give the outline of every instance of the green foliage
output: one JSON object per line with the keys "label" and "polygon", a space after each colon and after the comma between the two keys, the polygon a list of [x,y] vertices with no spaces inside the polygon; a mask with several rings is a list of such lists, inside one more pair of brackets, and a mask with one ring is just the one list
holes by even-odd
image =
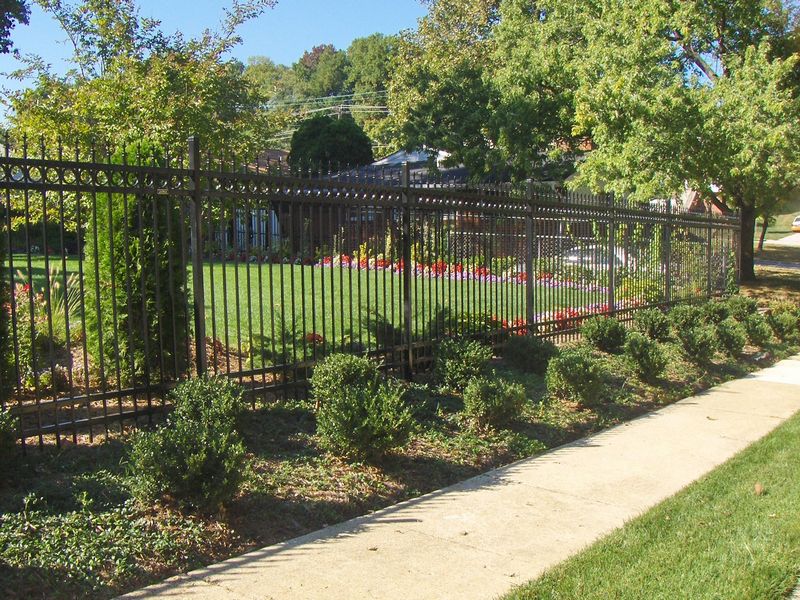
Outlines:
{"label": "green foliage", "polygon": [[0,488],[8,480],[12,472],[14,463],[16,459],[17,419],[10,411],[0,410]]}
{"label": "green foliage", "polygon": [[11,31],[17,23],[28,25],[29,20],[30,10],[25,0],[4,0],[0,14],[0,54],[7,54],[12,50],[13,44],[10,38]]}
{"label": "green foliage", "polygon": [[625,343],[627,332],[625,328],[616,318],[599,316],[591,318],[585,322],[581,328],[581,333],[588,342],[595,347],[603,351],[611,353],[617,353],[621,351]]}
{"label": "green foliage", "polygon": [[608,375],[601,361],[593,355],[589,349],[582,347],[563,350],[550,361],[546,373],[545,379],[548,392],[551,396],[575,402],[584,407],[592,407],[605,403],[608,399],[608,392],[606,383]]}
{"label": "green foliage", "polygon": [[637,300],[642,301],[648,304],[656,304],[664,301],[664,282],[662,278],[648,276],[644,273],[639,272],[622,278],[617,291],[617,297],[621,300]]}
{"label": "green foliage", "polygon": [[[115,374],[118,363],[123,382],[135,381],[149,370],[151,381],[157,372],[167,379],[178,378],[188,367],[187,343],[189,322],[188,309],[187,271],[182,266],[182,241],[188,238],[188,224],[182,220],[179,202],[152,195],[135,199],[117,194],[98,194],[87,234],[86,263],[84,269],[86,280],[86,333],[88,350],[97,365],[104,364],[106,375]],[[152,146],[132,147],[116,152],[111,161],[118,165],[139,155],[142,161],[160,164],[161,152]]]}
{"label": "green foliage", "polygon": [[747,335],[744,327],[733,318],[729,317],[718,323],[716,327],[716,336],[719,346],[730,356],[735,358],[740,355],[747,340]]}
{"label": "green foliage", "polygon": [[165,568],[179,568],[201,557],[208,544],[208,530],[202,521],[186,518],[176,513],[163,514],[157,519],[142,514],[131,502],[103,511],[91,510],[90,499],[79,510],[55,512],[37,497],[29,496],[24,499],[24,511],[4,513],[0,522],[0,545],[3,549],[0,570],[6,565],[19,570],[25,583],[35,590],[48,590],[33,597],[61,598],[106,597],[120,591],[120,587],[147,580],[153,576],[153,563]]}
{"label": "green foliage", "polygon": [[503,357],[513,367],[521,371],[535,373],[539,375],[543,375],[551,358],[558,353],[558,349],[550,340],[529,336],[511,336],[506,342],[503,348]]}
{"label": "green foliage", "polygon": [[433,368],[435,378],[444,389],[458,391],[463,390],[472,378],[479,376],[485,369],[493,354],[491,348],[474,340],[454,339],[447,339],[440,343],[435,353]]}
{"label": "green foliage", "polygon": [[688,359],[697,364],[702,365],[708,364],[713,358],[717,349],[717,341],[714,326],[700,324],[702,325],[693,325],[677,329],[675,333],[682,346],[684,352]]}
{"label": "green foliage", "polygon": [[140,432],[133,439],[129,457],[132,480],[132,491],[139,500],[146,503],[159,499],[171,499],[186,507],[192,507],[205,511],[217,510],[232,499],[238,492],[244,475],[245,449],[239,430],[238,422],[243,408],[242,389],[226,378],[202,378],[189,380],[178,385],[170,394],[174,407],[165,424],[150,432]]}
{"label": "green foliage", "polygon": [[773,336],[771,328],[764,316],[756,312],[752,314],[747,315],[742,322],[749,342],[755,346],[762,348],[766,347],[772,340]]}
{"label": "green foliage", "polygon": [[755,300],[746,296],[734,295],[727,299],[727,304],[730,315],[738,321],[743,322],[751,315],[757,314],[758,309],[758,305]]}
{"label": "green foliage", "polygon": [[354,459],[378,460],[389,451],[406,443],[412,430],[414,422],[410,411],[403,400],[404,388],[395,382],[367,381],[340,385],[339,391],[324,400],[317,414],[317,432],[323,446],[335,454]]}
{"label": "green foliage", "polygon": [[380,375],[376,363],[364,357],[339,353],[328,356],[316,365],[310,381],[312,395],[321,406],[331,401],[345,389],[352,386],[373,389],[379,384]]}
{"label": "green foliage", "polygon": [[317,116],[302,122],[292,136],[289,161],[292,166],[303,168],[314,168],[321,167],[325,169],[331,164],[335,168],[349,166],[358,166],[371,163],[373,158],[371,141],[364,131],[350,116],[348,115],[336,119],[326,116]]}
{"label": "green foliage", "polygon": [[632,332],[628,337],[625,347],[625,353],[634,365],[639,375],[646,381],[655,381],[662,375],[667,365],[667,357],[664,351],[656,341],[638,332]]}
{"label": "green foliage", "polygon": [[800,342],[800,319],[794,314],[790,312],[779,312],[775,313],[770,313],[767,317],[767,322],[779,340],[793,344]]}
{"label": "green foliage", "polygon": [[[34,59],[25,61],[26,75],[31,78],[32,86],[10,95],[11,113],[9,118],[14,129],[36,140],[42,134],[49,140],[80,140],[86,146],[94,140],[106,141],[115,146],[125,145],[133,140],[146,139],[162,147],[182,148],[190,135],[197,135],[214,155],[262,151],[275,130],[253,85],[243,76],[241,63],[226,56],[240,41],[238,30],[246,22],[256,17],[273,4],[274,0],[252,0],[234,3],[218,28],[207,28],[199,38],[189,39],[179,33],[165,34],[156,20],[141,16],[135,1],[100,2],[96,0],[79,0],[75,2],[37,2],[42,11],[62,28],[64,38],[70,39],[72,52],[65,75],[52,71],[50,66]],[[58,220],[57,202],[52,202],[53,221]]]}
{"label": "green foliage", "polygon": [[703,319],[706,324],[716,325],[722,322],[730,316],[730,312],[726,303],[714,301],[708,301],[700,307],[703,315]]}
{"label": "green foliage", "polygon": [[670,334],[670,321],[668,316],[662,310],[655,308],[639,310],[634,313],[634,325],[637,330],[653,340],[658,341],[664,341],[668,339]]}
{"label": "green foliage", "polygon": [[464,391],[464,413],[479,426],[502,427],[514,418],[518,417],[526,401],[525,389],[521,384],[508,381],[495,374],[491,377],[478,377],[471,379]]}
{"label": "green foliage", "polygon": [[669,311],[669,317],[676,335],[681,330],[692,329],[703,324],[705,320],[703,311],[700,307],[695,305],[682,304],[674,307]]}

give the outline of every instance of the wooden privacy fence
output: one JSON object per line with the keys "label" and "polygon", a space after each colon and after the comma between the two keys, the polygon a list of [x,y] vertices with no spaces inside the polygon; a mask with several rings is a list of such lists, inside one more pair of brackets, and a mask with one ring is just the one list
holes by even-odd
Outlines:
{"label": "wooden privacy fence", "polygon": [[175,155],[146,145],[117,150],[48,148],[7,141],[0,162],[0,188],[3,194],[3,322],[2,406],[19,415],[20,436],[25,444],[74,442],[148,419],[164,406],[164,393],[179,380],[205,373],[236,378],[255,398],[304,393],[310,366],[331,352],[364,353],[409,376],[430,361],[433,345],[447,335],[480,336],[498,342],[506,335],[525,334],[571,339],[583,319],[592,314],[630,315],[635,310],[718,295],[737,277],[738,218],[680,212],[666,202],[636,204],[608,195],[583,195],[533,184],[472,184],[419,168],[335,168],[293,169],[285,164],[224,160],[201,154],[196,140],[190,140],[188,152]]}

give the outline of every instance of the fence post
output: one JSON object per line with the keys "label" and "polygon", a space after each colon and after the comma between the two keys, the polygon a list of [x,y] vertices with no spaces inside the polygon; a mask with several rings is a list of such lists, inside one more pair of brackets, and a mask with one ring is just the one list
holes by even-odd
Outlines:
{"label": "fence post", "polygon": [[669,305],[672,299],[671,259],[671,242],[673,233],[672,214],[672,204],[669,200],[666,207],[666,221],[664,229],[664,238],[663,243],[665,274],[665,302]]}
{"label": "fence post", "polygon": [[410,380],[413,372],[412,323],[412,316],[411,279],[412,275],[411,254],[411,201],[409,163],[404,161],[402,168],[401,179],[401,198],[403,221],[402,250],[403,272],[402,271],[403,283],[404,344],[406,348],[406,353],[404,369],[406,378]]}
{"label": "fence post", "polygon": [[526,282],[526,309],[527,331],[527,335],[534,335],[534,316],[535,300],[534,295],[533,254],[534,232],[534,192],[533,181],[528,181],[527,195],[528,203],[528,210],[526,214],[526,242],[525,246],[526,250],[525,264]]}
{"label": "fence post", "polygon": [[708,213],[708,217],[706,225],[707,230],[706,243],[707,282],[707,297],[711,297],[713,293],[713,287],[712,244],[713,237],[712,228],[712,216],[710,202],[707,206]]}
{"label": "fence post", "polygon": [[608,285],[608,299],[607,299],[609,311],[612,317],[616,314],[616,272],[615,238],[616,232],[616,213],[614,205],[614,196],[613,192],[606,195],[608,203],[609,209],[608,213],[609,217],[608,228],[608,246],[607,250],[608,256],[608,268],[609,272]]}
{"label": "fence post", "polygon": [[191,248],[193,280],[194,315],[197,376],[203,376],[207,370],[207,361],[205,341],[205,310],[203,269],[202,208],[202,192],[200,182],[200,155],[199,140],[195,135],[188,138],[189,168],[192,172],[190,186],[192,192],[191,209]]}

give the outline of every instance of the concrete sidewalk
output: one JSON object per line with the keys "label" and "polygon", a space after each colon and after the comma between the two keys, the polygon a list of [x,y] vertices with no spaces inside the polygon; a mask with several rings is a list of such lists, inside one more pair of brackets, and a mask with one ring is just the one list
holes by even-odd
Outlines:
{"label": "concrete sidewalk", "polygon": [[683,488],[775,428],[800,409],[800,355],[744,379],[731,382],[606,431],[413,500],[287,542],[255,551],[130,594],[127,598],[250,599],[489,599],[529,580]]}

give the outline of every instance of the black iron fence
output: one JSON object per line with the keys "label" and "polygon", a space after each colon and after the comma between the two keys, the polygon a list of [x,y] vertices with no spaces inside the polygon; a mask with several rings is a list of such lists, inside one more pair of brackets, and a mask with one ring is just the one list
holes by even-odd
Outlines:
{"label": "black iron fence", "polygon": [[627,315],[640,308],[720,294],[737,274],[738,220],[734,217],[687,213],[662,200],[642,205],[604,195],[581,195],[550,186],[465,183],[423,167],[297,170],[280,163],[266,165],[202,156],[195,140],[178,156],[146,145],[116,150],[48,148],[7,141],[0,162],[0,187],[3,193],[3,322],[2,406],[19,414],[20,436],[25,444],[75,442],[146,420],[163,407],[165,391],[177,381],[202,373],[223,374],[240,381],[255,398],[303,393],[313,362],[332,352],[366,353],[408,376],[430,360],[435,341],[451,335],[482,336],[497,342],[507,335],[528,334],[570,339],[583,319],[593,314]]}

